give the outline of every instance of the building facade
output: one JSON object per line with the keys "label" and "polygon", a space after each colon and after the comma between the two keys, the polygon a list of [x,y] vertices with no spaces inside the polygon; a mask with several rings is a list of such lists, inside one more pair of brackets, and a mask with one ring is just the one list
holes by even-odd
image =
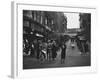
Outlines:
{"label": "building facade", "polygon": [[[27,19],[23,19],[23,23],[24,21],[23,26],[26,27],[24,26],[29,27],[31,27],[33,31],[34,29],[37,30],[38,30],[38,29],[42,31],[43,29],[41,28],[44,27],[46,29],[53,32],[64,33],[67,29],[67,19],[62,12],[54,12],[40,11],[31,11],[27,10],[29,11],[25,10],[23,12],[23,17],[27,17]],[[41,25],[42,27],[40,27]]]}
{"label": "building facade", "polygon": [[82,33],[86,39],[90,42],[91,42],[90,38],[91,40],[91,14],[89,13],[80,13],[80,27],[82,31]]}

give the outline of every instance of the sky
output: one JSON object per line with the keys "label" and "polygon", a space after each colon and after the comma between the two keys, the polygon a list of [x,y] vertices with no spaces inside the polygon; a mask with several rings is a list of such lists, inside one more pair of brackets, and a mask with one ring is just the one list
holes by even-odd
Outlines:
{"label": "sky", "polygon": [[67,18],[67,28],[71,28],[69,29],[74,28],[80,28],[79,17],[79,13],[64,13],[64,14]]}

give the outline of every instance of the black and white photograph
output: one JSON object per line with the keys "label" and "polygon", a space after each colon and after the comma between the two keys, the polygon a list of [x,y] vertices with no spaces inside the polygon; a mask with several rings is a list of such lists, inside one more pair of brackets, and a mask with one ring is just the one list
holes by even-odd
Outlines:
{"label": "black and white photograph", "polygon": [[23,19],[23,26],[22,24],[23,32],[23,42],[22,40],[23,46],[23,68],[24,70],[31,69],[36,69],[49,68],[72,67],[78,67],[91,66],[91,13],[73,12],[69,12],[63,11],[65,12],[57,11],[51,11],[33,10],[24,10],[22,11]]}
{"label": "black and white photograph", "polygon": [[95,34],[97,33],[96,18],[96,8],[93,7],[83,6],[66,5],[57,5],[49,4],[51,5],[41,4],[37,4],[26,2],[18,2],[14,2],[12,8],[12,47],[11,64],[12,62],[11,69],[11,73],[12,77],[17,78],[22,78],[50,76],[73,74],[88,73],[92,73],[97,71],[97,53],[95,42],[98,44],[98,42],[95,37],[99,35]]}

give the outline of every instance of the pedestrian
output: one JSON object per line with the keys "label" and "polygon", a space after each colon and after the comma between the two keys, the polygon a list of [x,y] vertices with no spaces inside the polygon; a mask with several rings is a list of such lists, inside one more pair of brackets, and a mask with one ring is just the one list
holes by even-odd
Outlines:
{"label": "pedestrian", "polygon": [[85,49],[85,54],[86,56],[89,51],[89,45],[87,40],[86,39],[84,47]]}
{"label": "pedestrian", "polygon": [[52,47],[52,60],[54,61],[57,55],[57,51],[56,53],[57,50],[55,44],[53,42]]}
{"label": "pedestrian", "polygon": [[49,58],[51,51],[50,42],[48,42],[47,49],[47,59],[49,62],[50,56]]}
{"label": "pedestrian", "polygon": [[39,60],[41,64],[45,62],[44,61],[46,60],[46,50],[44,49],[42,49],[39,56]]}
{"label": "pedestrian", "polygon": [[64,43],[61,48],[62,49],[61,54],[61,64],[64,63],[65,63],[66,51],[66,45]]}
{"label": "pedestrian", "polygon": [[76,40],[77,46],[82,56],[83,51],[82,42],[82,40],[78,37],[76,37]]}
{"label": "pedestrian", "polygon": [[38,40],[35,46],[36,47],[35,50],[36,48],[36,52],[37,56],[36,54],[37,59],[39,59],[40,48]]}
{"label": "pedestrian", "polygon": [[31,52],[30,56],[34,57],[35,55],[34,48],[34,44],[32,42],[31,47]]}

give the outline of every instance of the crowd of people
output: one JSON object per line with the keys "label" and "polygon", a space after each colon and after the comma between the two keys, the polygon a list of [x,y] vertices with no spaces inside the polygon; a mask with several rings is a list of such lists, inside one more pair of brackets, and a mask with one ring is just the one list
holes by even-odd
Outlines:
{"label": "crowd of people", "polygon": [[25,56],[31,56],[37,58],[40,62],[44,62],[45,60],[49,61],[53,60],[51,61],[55,61],[57,56],[57,52],[61,49],[62,49],[61,55],[62,63],[64,62],[66,51],[66,47],[65,42],[61,43],[59,43],[55,40],[45,40],[47,41],[43,40],[38,40],[36,39],[32,42],[30,42],[27,38],[23,40],[23,51]]}
{"label": "crowd of people", "polygon": [[[32,41],[30,41],[26,38],[22,40],[24,41],[23,44],[23,51],[25,56],[28,55],[26,56],[31,56],[35,58],[41,62],[42,63],[47,60],[48,61],[52,61],[50,60],[55,61],[56,60],[57,54],[58,51],[61,50],[61,63],[65,63],[66,53],[67,46],[66,43],[68,41],[63,40],[65,41],[60,41],[60,44],[57,40],[53,40],[47,39],[49,40],[45,40],[39,39],[41,40],[35,39]],[[89,52],[89,46],[88,41],[84,40],[78,40],[80,39],[76,37],[74,38],[70,38],[72,44],[73,44],[75,41],[77,45],[79,50],[80,50],[81,53],[82,51],[82,55],[85,54],[87,53],[85,52]],[[72,48],[73,50],[75,46],[72,45]]]}

